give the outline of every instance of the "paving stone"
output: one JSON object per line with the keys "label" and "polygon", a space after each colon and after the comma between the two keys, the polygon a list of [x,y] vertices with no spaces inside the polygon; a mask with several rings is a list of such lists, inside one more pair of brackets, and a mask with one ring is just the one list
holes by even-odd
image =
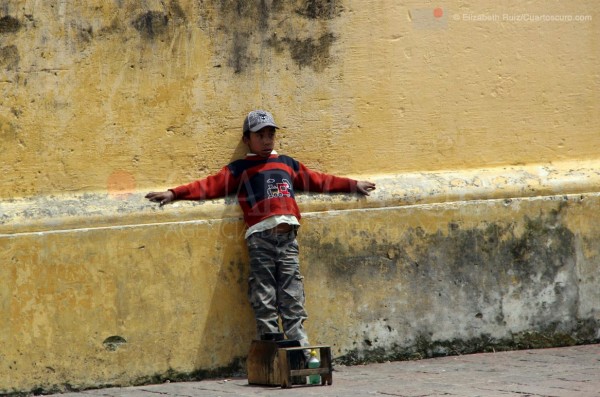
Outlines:
{"label": "paving stone", "polygon": [[395,362],[357,366],[339,366],[335,368],[332,386],[295,386],[289,389],[248,385],[246,378],[205,380],[200,382],[186,382],[126,388],[113,388],[61,394],[54,397],[194,397],[269,396],[293,397],[308,396],[341,397],[368,396],[421,397],[437,396],[460,397],[505,397],[510,396],[527,397],[600,397],[600,344],[560,348],[490,353],[445,357],[416,361]]}

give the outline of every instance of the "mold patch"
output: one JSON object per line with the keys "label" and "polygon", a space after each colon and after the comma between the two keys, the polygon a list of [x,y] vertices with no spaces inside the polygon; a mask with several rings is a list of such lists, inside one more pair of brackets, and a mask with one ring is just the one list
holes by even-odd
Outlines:
{"label": "mold patch", "polygon": [[311,19],[332,19],[340,15],[343,10],[343,6],[342,6],[340,1],[334,0],[307,0],[302,6],[302,7],[296,10],[297,13]]}
{"label": "mold patch", "polygon": [[133,23],[134,28],[139,31],[144,38],[151,39],[163,34],[166,32],[169,20],[166,14],[156,11],[148,11],[137,18]]}
{"label": "mold patch", "polygon": [[235,32],[233,40],[233,45],[232,50],[228,64],[233,69],[236,74],[243,72],[247,65],[253,64],[256,60],[256,58],[251,57],[248,52],[248,43],[245,39],[243,35],[238,32]]}
{"label": "mold patch", "polygon": [[0,18],[0,34],[10,33],[14,33],[18,31],[21,27],[21,24],[19,20],[11,16],[4,16]]}
{"label": "mold patch", "polygon": [[384,347],[373,347],[369,346],[361,349],[357,348],[335,358],[334,363],[344,365],[360,365],[378,362],[416,360],[446,356],[530,349],[572,346],[584,344],[594,344],[600,341],[597,337],[592,336],[589,329],[600,329],[600,320],[587,320],[580,323],[568,333],[558,332],[551,327],[543,330],[527,331],[516,333],[506,338],[498,339],[486,334],[474,338],[433,341],[429,335],[419,335],[411,346],[402,346],[395,344]]}
{"label": "mold patch", "polygon": [[217,44],[215,57],[228,56],[224,63],[233,69],[234,73],[242,73],[255,67],[270,63],[269,58],[274,54],[287,55],[301,68],[309,68],[316,72],[321,72],[331,64],[330,48],[337,38],[327,22],[341,15],[343,8],[337,0],[287,1],[280,0],[252,2],[239,0],[219,1],[214,0],[214,6],[206,6],[206,10],[218,10],[214,13],[205,10],[203,16],[207,21],[204,25],[208,28],[216,26],[211,32],[217,32],[213,36]]}
{"label": "mold patch", "polygon": [[17,70],[20,60],[20,55],[18,50],[15,45],[9,45],[11,46],[0,47],[0,67],[4,68],[8,70]]}
{"label": "mold patch", "polygon": [[311,38],[302,40],[296,39],[292,40],[288,39],[284,41],[289,45],[289,50],[292,58],[299,67],[311,67],[316,71],[322,71],[329,65],[331,60],[330,55],[330,48],[335,40],[334,34],[328,33],[316,39]]}
{"label": "mold patch", "polygon": [[[376,232],[352,232],[361,229],[358,225],[346,225],[339,231],[339,239],[324,241],[322,237],[329,234],[328,226],[323,226],[323,230],[301,236],[305,263],[309,263],[312,277],[333,281],[346,299],[340,310],[359,313],[363,326],[385,318],[385,328],[403,336],[401,341],[385,332],[367,332],[355,334],[356,351],[349,352],[343,363],[357,363],[361,360],[409,359],[503,349],[556,346],[597,341],[600,323],[581,316],[578,273],[576,236],[563,220],[566,203],[552,203],[544,210],[532,212],[520,218],[472,223],[460,216],[438,226],[439,231],[427,232],[417,226],[398,231],[392,218],[380,225]],[[368,296],[369,291],[378,291],[376,302]]]}

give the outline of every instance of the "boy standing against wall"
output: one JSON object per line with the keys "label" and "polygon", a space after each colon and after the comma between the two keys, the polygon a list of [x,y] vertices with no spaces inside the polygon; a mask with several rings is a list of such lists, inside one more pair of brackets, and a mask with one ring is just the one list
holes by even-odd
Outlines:
{"label": "boy standing against wall", "polygon": [[302,346],[308,346],[309,342],[303,324],[307,317],[304,306],[305,300],[302,278],[299,269],[298,246],[296,238],[301,215],[295,199],[295,191],[332,192],[356,192],[366,195],[375,188],[375,184],[367,181],[360,181],[312,171],[291,157],[278,155],[274,148],[277,125],[269,111],[255,110],[248,114],[243,123],[243,141],[250,151],[244,159],[234,161],[221,169],[218,173],[203,179],[162,192],[151,192],[144,197],[163,206],[175,200],[201,200],[219,198],[236,192],[247,228],[245,236],[250,257],[249,299],[255,315],[258,338],[267,333],[280,332],[278,320],[280,316],[284,332],[288,339],[298,340]]}

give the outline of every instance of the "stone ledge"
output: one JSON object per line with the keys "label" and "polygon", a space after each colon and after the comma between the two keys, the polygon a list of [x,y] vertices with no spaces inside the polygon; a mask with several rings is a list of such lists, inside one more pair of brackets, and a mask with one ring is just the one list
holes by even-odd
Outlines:
{"label": "stone ledge", "polygon": [[[324,194],[304,193],[298,194],[297,199],[303,213],[355,209],[380,208],[421,204],[432,204],[461,201],[520,198],[600,192],[600,161],[578,161],[543,165],[512,166],[492,168],[451,171],[409,173],[390,175],[353,176],[357,179],[368,179],[377,183],[377,189],[368,197],[346,194]],[[241,213],[233,197],[201,202],[180,201],[161,208],[143,198],[146,192],[114,194],[98,192],[90,193],[40,196],[6,200],[0,203],[0,237],[21,233],[32,233],[65,230],[174,222],[201,221],[211,222],[226,219],[233,221],[241,221]]]}

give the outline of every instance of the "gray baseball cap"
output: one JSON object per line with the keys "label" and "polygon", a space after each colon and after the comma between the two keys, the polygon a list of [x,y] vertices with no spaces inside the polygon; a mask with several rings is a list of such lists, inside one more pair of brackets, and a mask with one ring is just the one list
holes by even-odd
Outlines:
{"label": "gray baseball cap", "polygon": [[265,127],[270,126],[275,128],[279,128],[275,123],[274,119],[271,113],[263,110],[252,110],[247,116],[244,121],[243,128],[243,133],[251,132],[255,132]]}

